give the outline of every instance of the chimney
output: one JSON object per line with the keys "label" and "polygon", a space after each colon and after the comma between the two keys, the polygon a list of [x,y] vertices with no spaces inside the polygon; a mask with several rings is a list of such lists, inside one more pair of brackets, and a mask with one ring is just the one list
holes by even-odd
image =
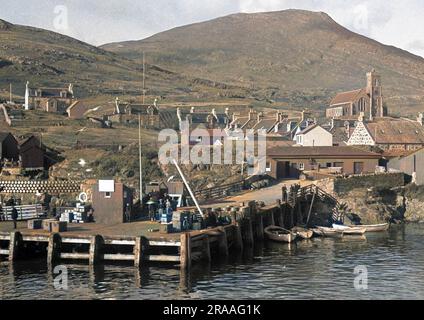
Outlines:
{"label": "chimney", "polygon": [[420,112],[418,115],[417,119],[418,123],[422,126],[424,125],[423,121],[424,119],[424,117],[423,113]]}
{"label": "chimney", "polygon": [[119,98],[117,97],[116,96],[115,103],[115,108],[116,106],[115,112],[116,114],[120,114],[119,102]]}
{"label": "chimney", "polygon": [[178,106],[177,109],[177,117],[180,123],[181,123],[182,119],[181,110]]}
{"label": "chimney", "polygon": [[302,109],[301,118],[301,122],[305,121],[308,114],[307,115],[307,111],[303,110]]}
{"label": "chimney", "polygon": [[253,117],[256,112],[252,109],[254,108],[250,108],[249,113],[249,120],[253,120]]}
{"label": "chimney", "polygon": [[257,117],[257,121],[260,122],[264,117],[263,112],[259,112]]}
{"label": "chimney", "polygon": [[212,114],[216,120],[218,120],[217,113],[216,115],[216,110],[217,109],[213,108],[211,114],[212,112]]}
{"label": "chimney", "polygon": [[350,124],[347,120],[344,125],[345,125],[345,131],[348,139],[350,139]]}

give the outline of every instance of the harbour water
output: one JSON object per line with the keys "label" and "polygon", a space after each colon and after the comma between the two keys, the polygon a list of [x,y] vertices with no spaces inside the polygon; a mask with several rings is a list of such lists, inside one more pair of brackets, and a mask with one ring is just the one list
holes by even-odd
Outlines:
{"label": "harbour water", "polygon": [[[232,256],[226,261],[215,262],[211,265],[195,265],[189,274],[182,274],[178,268],[172,269],[155,266],[144,267],[140,269],[124,265],[101,265],[95,268],[82,264],[66,264],[67,275],[67,289],[60,288],[65,282],[58,282],[57,274],[46,266],[45,260],[39,261],[19,262],[14,265],[4,262],[0,262],[0,299],[164,299],[360,299],[424,299],[424,225],[393,226],[388,232],[372,234],[367,234],[366,240],[359,238],[332,239],[326,238],[318,238],[289,245],[267,242],[237,257]],[[361,276],[358,288],[358,280]]]}

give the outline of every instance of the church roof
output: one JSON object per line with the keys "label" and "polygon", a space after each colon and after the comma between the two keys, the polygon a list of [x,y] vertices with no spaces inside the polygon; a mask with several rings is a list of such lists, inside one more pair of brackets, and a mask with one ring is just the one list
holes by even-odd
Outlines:
{"label": "church roof", "polygon": [[356,100],[357,97],[361,94],[365,93],[367,91],[363,88],[361,89],[359,89],[351,91],[339,93],[334,97],[330,103],[330,106],[347,103],[350,103]]}

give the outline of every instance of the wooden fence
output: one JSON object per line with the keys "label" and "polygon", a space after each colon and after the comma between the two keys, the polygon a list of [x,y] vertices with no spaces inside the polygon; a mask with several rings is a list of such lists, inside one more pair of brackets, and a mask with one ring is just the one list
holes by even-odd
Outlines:
{"label": "wooden fence", "polygon": [[194,194],[195,196],[206,199],[215,199],[224,197],[229,195],[233,193],[239,192],[243,190],[245,186],[245,181],[242,180],[234,183],[218,186],[201,190],[195,191]]}

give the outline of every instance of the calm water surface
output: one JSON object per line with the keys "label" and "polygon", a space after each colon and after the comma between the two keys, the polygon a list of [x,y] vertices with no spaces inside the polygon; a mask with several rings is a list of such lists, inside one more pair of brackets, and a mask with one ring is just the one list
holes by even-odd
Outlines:
{"label": "calm water surface", "polygon": [[[68,290],[56,290],[53,284],[55,275],[43,262],[21,262],[12,267],[6,262],[0,264],[0,299],[249,299],[424,299],[424,225],[394,226],[388,233],[368,234],[366,240],[357,239],[343,240],[319,238],[289,246],[275,243],[266,243],[237,257],[211,265],[196,265],[189,275],[180,274],[180,270],[151,266],[139,270],[129,266],[99,266],[94,269],[84,265],[66,265],[68,269]],[[368,290],[357,291],[354,286],[354,268],[359,265],[366,266],[368,271]]]}

